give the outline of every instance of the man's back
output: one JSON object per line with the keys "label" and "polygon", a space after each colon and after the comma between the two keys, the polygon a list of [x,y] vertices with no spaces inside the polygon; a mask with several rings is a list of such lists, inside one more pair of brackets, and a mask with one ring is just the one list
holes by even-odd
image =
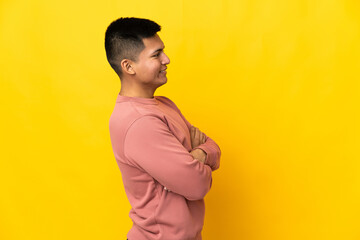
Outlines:
{"label": "man's back", "polygon": [[212,139],[206,136],[206,142],[196,147],[201,149],[207,153],[205,164],[193,158],[189,152],[192,150],[190,132],[191,124],[187,121],[173,102],[169,98],[157,96],[153,98],[141,98],[118,95],[115,107],[109,122],[111,141],[115,157],[121,172],[126,193],[132,207],[130,216],[134,224],[127,236],[129,240],[165,239],[166,240],[201,239],[201,232],[203,225],[205,210],[203,198],[210,189],[212,181],[212,171],[219,167],[220,155],[220,149]]}

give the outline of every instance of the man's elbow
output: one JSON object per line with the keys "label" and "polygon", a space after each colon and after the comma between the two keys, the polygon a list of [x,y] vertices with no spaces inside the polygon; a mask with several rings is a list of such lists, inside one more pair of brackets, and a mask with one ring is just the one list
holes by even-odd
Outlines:
{"label": "man's elbow", "polygon": [[212,183],[212,179],[209,180],[211,181],[204,184],[199,185],[195,184],[192,187],[192,191],[189,191],[184,197],[189,200],[192,201],[200,200],[204,198],[211,188]]}

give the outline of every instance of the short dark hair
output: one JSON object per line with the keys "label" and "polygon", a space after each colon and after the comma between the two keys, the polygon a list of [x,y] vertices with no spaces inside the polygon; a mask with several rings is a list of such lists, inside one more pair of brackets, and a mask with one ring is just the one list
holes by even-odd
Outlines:
{"label": "short dark hair", "polygon": [[161,26],[154,22],[148,19],[138,18],[130,17],[132,18],[120,18],[112,22],[108,27],[105,34],[105,47],[107,59],[111,66],[120,77],[122,74],[120,63],[123,59],[128,59],[136,62],[140,53],[145,47],[142,39],[151,37],[161,30]]}

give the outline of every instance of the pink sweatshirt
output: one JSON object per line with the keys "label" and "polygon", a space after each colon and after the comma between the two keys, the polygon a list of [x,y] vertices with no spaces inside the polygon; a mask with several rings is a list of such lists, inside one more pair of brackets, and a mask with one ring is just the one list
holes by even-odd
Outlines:
{"label": "pink sweatshirt", "polygon": [[131,240],[202,240],[201,233],[204,221],[205,207],[203,198],[211,188],[212,182],[212,172],[219,167],[221,151],[217,144],[206,135],[206,142],[198,147],[207,153],[205,165],[192,157],[191,150],[190,124],[171,100],[163,96],[156,96],[152,98],[141,98],[118,95],[114,109],[109,122],[110,136],[114,154],[122,175],[123,182],[128,199],[132,207],[129,214],[133,222],[133,226],[128,233],[127,238]]}

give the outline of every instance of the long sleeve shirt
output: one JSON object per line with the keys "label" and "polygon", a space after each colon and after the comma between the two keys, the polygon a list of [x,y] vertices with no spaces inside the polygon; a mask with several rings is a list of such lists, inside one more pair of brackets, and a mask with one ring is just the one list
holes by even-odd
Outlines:
{"label": "long sleeve shirt", "polygon": [[204,197],[210,189],[212,184],[212,172],[219,167],[221,151],[218,145],[206,135],[206,142],[196,147],[202,149],[207,155],[204,163],[194,159],[190,152],[192,152],[190,130],[191,124],[187,121],[175,104],[170,99],[163,96],[155,96],[151,98],[141,98],[118,95],[114,109],[109,122],[110,137],[115,158],[120,169],[126,194],[131,205],[131,209],[129,215],[134,224],[126,236],[130,240],[202,240],[201,231],[203,226],[205,212]]}

